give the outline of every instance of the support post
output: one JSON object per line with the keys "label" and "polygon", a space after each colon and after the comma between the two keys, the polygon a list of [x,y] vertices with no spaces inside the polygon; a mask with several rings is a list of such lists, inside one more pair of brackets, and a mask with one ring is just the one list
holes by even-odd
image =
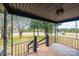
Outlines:
{"label": "support post", "polygon": [[56,35],[57,30],[56,27],[56,23],[55,26],[55,44],[56,42],[56,38],[57,36],[56,37],[57,33]]}
{"label": "support post", "polygon": [[34,48],[33,46],[34,52],[37,52],[37,36],[34,36]]}
{"label": "support post", "polygon": [[3,41],[4,39],[3,44],[4,44],[3,48],[4,52],[4,56],[8,55],[7,54],[7,13],[5,9],[4,11],[4,29],[3,33],[4,31],[3,36]]}
{"label": "support post", "polygon": [[76,36],[75,47],[77,50],[78,46],[78,38],[77,27],[77,21],[75,21],[76,31]]}
{"label": "support post", "polygon": [[13,15],[11,15],[11,56],[13,56]]}

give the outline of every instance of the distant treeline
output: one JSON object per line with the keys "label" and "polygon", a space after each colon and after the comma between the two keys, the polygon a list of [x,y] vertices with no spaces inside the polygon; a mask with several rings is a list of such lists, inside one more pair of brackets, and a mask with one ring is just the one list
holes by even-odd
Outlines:
{"label": "distant treeline", "polygon": [[66,29],[58,29],[59,32],[63,31],[66,32],[72,32],[77,33],[75,32],[79,33],[79,29],[72,28],[70,29],[64,28]]}

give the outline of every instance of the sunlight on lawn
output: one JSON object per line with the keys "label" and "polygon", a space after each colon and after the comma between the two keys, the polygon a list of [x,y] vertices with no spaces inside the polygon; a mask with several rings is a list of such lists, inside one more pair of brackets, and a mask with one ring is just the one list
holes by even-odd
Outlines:
{"label": "sunlight on lawn", "polygon": [[[13,33],[13,44],[17,44],[23,42],[32,41],[34,38],[32,33],[23,33],[23,35],[21,39],[20,38],[18,33]],[[40,33],[38,38],[37,36],[37,41],[42,39],[43,37],[44,39],[44,35],[45,34],[41,33]],[[11,45],[11,39],[7,39],[7,45]],[[0,39],[0,46],[4,45],[1,43],[3,43],[3,39]]]}
{"label": "sunlight on lawn", "polygon": [[[23,36],[20,40],[19,36],[15,36],[14,38],[13,36],[13,44],[16,44],[22,42],[32,41],[34,38],[33,36]],[[43,38],[45,36],[41,36],[37,37],[37,40],[39,40]],[[8,39],[8,43],[6,44],[10,45],[11,43],[11,39]],[[0,46],[1,46],[3,41],[0,39]]]}

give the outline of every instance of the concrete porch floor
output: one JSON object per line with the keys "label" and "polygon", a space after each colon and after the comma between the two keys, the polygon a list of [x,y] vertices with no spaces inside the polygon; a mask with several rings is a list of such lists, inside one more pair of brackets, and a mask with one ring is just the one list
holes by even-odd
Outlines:
{"label": "concrete porch floor", "polygon": [[79,56],[79,51],[75,49],[65,46],[61,44],[56,43],[54,44],[50,45],[52,46],[46,47],[45,45],[41,46],[37,49],[37,53],[34,53],[34,52],[28,55],[29,56]]}

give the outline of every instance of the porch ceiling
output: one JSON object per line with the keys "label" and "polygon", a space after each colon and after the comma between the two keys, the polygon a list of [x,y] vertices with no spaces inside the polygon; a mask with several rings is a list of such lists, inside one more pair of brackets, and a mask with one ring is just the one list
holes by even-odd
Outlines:
{"label": "porch ceiling", "polygon": [[79,19],[79,4],[75,3],[77,4],[73,4],[69,3],[68,4],[62,3],[6,3],[8,4],[3,4],[5,8],[6,8],[9,13],[21,16],[28,17],[41,20],[46,21],[59,23],[58,22],[70,21],[74,20]]}

